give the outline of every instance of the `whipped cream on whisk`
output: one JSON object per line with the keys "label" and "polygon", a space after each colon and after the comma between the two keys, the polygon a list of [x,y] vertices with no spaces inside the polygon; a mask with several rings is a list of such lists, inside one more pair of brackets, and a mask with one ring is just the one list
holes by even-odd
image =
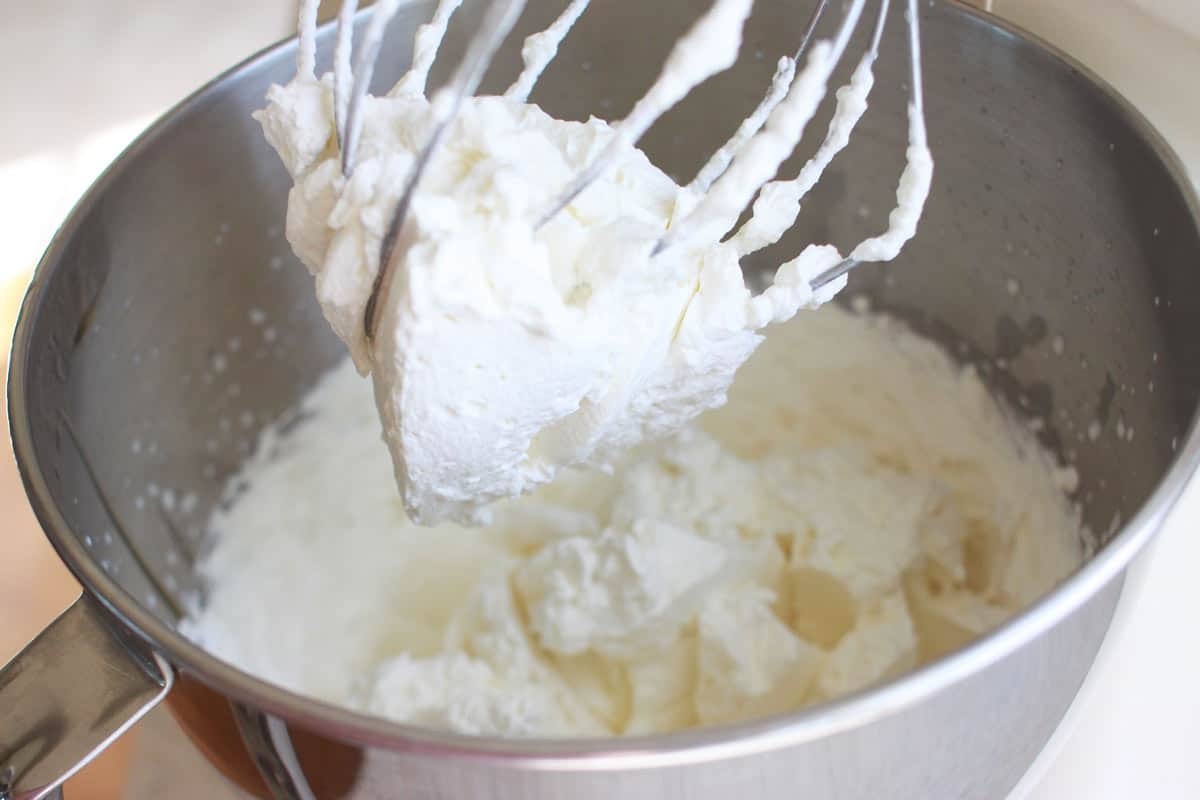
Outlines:
{"label": "whipped cream on whisk", "polygon": [[[442,0],[432,22],[417,33],[414,67],[386,96],[364,98],[351,172],[341,164],[333,76],[316,77],[311,13],[303,12],[298,75],[288,86],[273,86],[258,120],[295,181],[288,203],[287,235],[294,251],[314,276],[317,299],[360,372],[373,376],[377,406],[406,511],[415,522],[487,522],[491,501],[525,493],[572,465],[608,466],[629,446],[679,430],[703,411],[722,405],[735,373],[761,343],[760,329],[826,302],[844,286],[844,277],[814,289],[813,278],[843,261],[834,246],[811,245],[780,269],[771,288],[755,297],[745,285],[739,263],[746,237],[724,239],[759,186],[774,175],[815,113],[847,36],[814,45],[806,65],[784,84],[778,75],[768,99],[705,170],[703,185],[680,187],[633,145],[643,132],[696,85],[735,63],[752,0],[718,0],[675,45],[657,81],[622,123],[559,121],[525,99],[587,3],[574,0],[552,27],[526,41],[524,71],[505,96],[466,98],[428,164],[401,226],[372,340],[364,332],[364,315],[379,268],[381,245],[408,179],[436,124],[439,95],[423,91],[448,20],[462,0]],[[893,247],[853,254],[858,259],[891,258],[911,234],[929,185],[930,163],[922,129],[909,149],[909,170],[887,239]],[[786,231],[775,204],[764,240]],[[546,216],[556,197],[571,198],[561,211]]]}

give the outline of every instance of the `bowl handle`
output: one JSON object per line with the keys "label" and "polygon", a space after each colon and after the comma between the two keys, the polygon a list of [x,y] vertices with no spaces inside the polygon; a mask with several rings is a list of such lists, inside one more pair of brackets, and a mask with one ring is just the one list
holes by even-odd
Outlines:
{"label": "bowl handle", "polygon": [[58,797],[61,785],[160,702],[174,684],[174,672],[169,664],[127,633],[119,631],[94,599],[84,593],[0,671],[0,800],[39,800]]}

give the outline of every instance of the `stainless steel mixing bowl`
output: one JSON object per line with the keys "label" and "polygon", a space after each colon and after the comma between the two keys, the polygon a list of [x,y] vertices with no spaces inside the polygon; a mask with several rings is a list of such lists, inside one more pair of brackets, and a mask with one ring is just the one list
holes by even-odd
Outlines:
{"label": "stainless steel mixing bowl", "polygon": [[[82,598],[0,674],[0,781],[15,798],[37,797],[164,695],[182,724],[217,765],[250,791],[289,798],[796,798],[1002,798],[1024,772],[1071,702],[1106,631],[1128,563],[1158,528],[1196,464],[1200,443],[1192,428],[1200,386],[1200,208],[1176,159],[1140,115],[1079,66],[1019,33],[952,2],[922,3],[930,133],[937,160],[935,188],[920,235],[895,264],[860,270],[853,286],[976,364],[1014,405],[1046,421],[1044,440],[1079,467],[1079,499],[1098,542],[1086,566],[1046,599],[986,638],[913,674],[828,705],[735,726],[619,741],[528,742],[467,738],[390,724],[289,694],[213,659],[179,634],[178,599],[198,587],[192,568],[208,514],[262,426],[282,416],[342,351],[318,313],[307,278],[280,235],[288,179],[251,118],[269,84],[291,76],[294,44],[272,48],[217,80],[164,118],[111,167],[64,224],[37,271],[17,327],[8,382],[12,437],[28,494],[48,537],[85,587]],[[619,116],[639,94],[668,45],[702,4],[695,0],[612,5],[586,17],[534,97],[554,114]],[[891,24],[874,103],[859,137],[811,199],[788,245],[826,238],[842,244],[884,222],[904,145],[902,23]],[[757,99],[778,55],[793,48],[807,14],[783,0],[760,0],[740,67],[711,81],[652,131],[644,145],[665,168],[686,177]],[[431,9],[421,2],[402,11],[390,35],[402,43]],[[401,72],[407,48],[394,46],[379,70],[380,87]],[[530,31],[561,4],[534,3],[521,26]],[[516,72],[512,48],[496,62],[494,87]]]}

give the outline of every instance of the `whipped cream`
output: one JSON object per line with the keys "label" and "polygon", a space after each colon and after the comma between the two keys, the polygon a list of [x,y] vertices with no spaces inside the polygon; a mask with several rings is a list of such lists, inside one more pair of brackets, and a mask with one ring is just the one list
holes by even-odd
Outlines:
{"label": "whipped cream", "polygon": [[[386,96],[364,98],[349,172],[340,161],[336,120],[347,119],[332,90],[352,80],[347,40],[340,40],[333,75],[316,77],[311,15],[302,14],[301,56],[293,82],[272,88],[258,119],[294,180],[288,203],[287,234],[294,251],[314,276],[316,295],[333,330],[345,343],[359,371],[373,377],[377,408],[405,509],[414,522],[487,523],[493,501],[526,493],[575,464],[611,468],[631,446],[679,431],[698,415],[723,403],[735,373],[761,343],[761,329],[826,302],[844,286],[844,277],[816,289],[811,280],[843,259],[832,245],[811,245],[780,269],[771,288],[757,297],[748,292],[739,266],[743,237],[722,242],[743,207],[793,150],[821,99],[849,34],[815,44],[803,71],[785,62],[767,98],[689,187],[680,187],[633,146],[645,130],[700,82],[735,63],[752,0],[716,0],[675,45],[650,90],[620,123],[560,121],[524,101],[586,5],[574,0],[550,28],[526,40],[524,70],[504,97],[467,98],[450,124],[404,217],[372,340],[364,332],[364,312],[379,269],[381,242],[419,154],[443,116],[447,97],[424,95],[427,74],[458,0],[444,0],[416,37],[413,68]],[[914,232],[931,169],[922,129],[913,144],[895,222],[881,241],[854,250],[858,259],[891,258]],[[571,198],[566,207],[538,226],[556,197]],[[379,16],[366,36],[381,35],[386,16]],[[855,0],[849,12],[856,21],[863,0]],[[866,96],[855,87],[858,109]]]}
{"label": "whipped cream", "polygon": [[289,689],[396,721],[478,735],[571,737],[662,732],[780,713],[861,690],[964,645],[1049,591],[1082,562],[1081,524],[1068,498],[1075,476],[1040,448],[1029,428],[997,406],[973,371],[958,368],[941,350],[890,320],[829,307],[773,328],[730,392],[729,401],[663,441],[639,445],[617,462],[613,473],[568,470],[529,496],[497,503],[490,528],[422,527],[405,518],[379,439],[369,386],[347,362],[331,371],[303,402],[301,419],[282,436],[268,435],[211,521],[213,547],[202,563],[207,598],[184,625],[187,633],[220,658]]}

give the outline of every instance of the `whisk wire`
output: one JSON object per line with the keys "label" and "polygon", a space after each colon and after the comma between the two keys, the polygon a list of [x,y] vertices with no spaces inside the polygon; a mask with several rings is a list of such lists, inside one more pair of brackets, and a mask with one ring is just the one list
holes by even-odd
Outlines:
{"label": "whisk wire", "polygon": [[342,145],[342,172],[349,178],[353,172],[356,152],[362,128],[362,114],[387,25],[398,9],[401,0],[379,0],[373,8],[370,20],[353,62],[353,85],[348,103],[346,130]]}
{"label": "whisk wire", "polygon": [[908,43],[910,75],[908,123],[909,150],[907,163],[900,180],[901,188],[910,180],[916,185],[906,197],[897,191],[898,204],[889,219],[889,228],[885,233],[861,243],[853,250],[848,258],[813,278],[810,285],[815,289],[819,289],[840,278],[865,261],[882,259],[859,256],[870,251],[871,245],[886,243],[890,246],[884,255],[894,256],[915,231],[916,221],[923,209],[930,190],[929,173],[919,178],[912,168],[916,161],[929,159],[924,117],[923,80],[921,60],[919,8],[917,0],[907,0],[906,19],[908,30]]}
{"label": "whisk wire", "polygon": [[889,0],[881,0],[870,46],[855,68],[848,83],[836,91],[836,107],[824,139],[814,155],[806,162],[795,178],[789,181],[771,181],[763,187],[754,205],[754,214],[736,233],[733,240],[740,256],[744,256],[776,242],[795,224],[801,209],[801,201],[817,184],[832,161],[849,144],[854,130],[868,108],[868,100],[874,86],[873,67],[890,5]]}
{"label": "whisk wire", "polygon": [[347,171],[347,121],[350,97],[354,81],[353,64],[352,66],[354,20],[358,5],[358,0],[343,0],[339,13],[337,24],[333,69],[334,85],[335,128],[338,147],[343,156],[342,169],[344,175]]}
{"label": "whisk wire", "polygon": [[[591,185],[631,147],[637,142],[653,123],[707,78],[730,66],[736,61],[741,29],[753,6],[753,0],[715,0],[710,8],[673,47],[653,85],[638,101],[629,115],[615,126],[615,136],[599,155],[562,191],[535,223],[535,230],[540,229]],[[698,47],[717,51],[723,57],[709,59],[693,58]]]}
{"label": "whisk wire", "polygon": [[389,94],[393,96],[404,94],[421,94],[425,91],[429,74],[452,16],[462,4],[463,0],[440,0],[433,17],[430,22],[419,27],[415,35],[412,64],[408,72],[398,81]]}
{"label": "whisk wire", "polygon": [[301,0],[298,11],[298,29],[300,33],[297,51],[297,74],[306,78],[315,79],[316,59],[316,52],[315,31],[318,17],[319,5],[319,0]]}
{"label": "whisk wire", "polygon": [[457,114],[465,98],[476,90],[497,50],[506,37],[524,8],[526,0],[491,0],[482,24],[473,37],[449,84],[434,95],[431,104],[433,119],[431,131],[411,170],[381,245],[380,259],[364,315],[364,332],[368,341],[373,340],[377,323],[379,297],[387,288],[396,240],[421,179],[448,126]]}
{"label": "whisk wire", "polygon": [[542,74],[557,54],[559,46],[589,5],[591,0],[572,0],[560,16],[546,29],[527,38],[522,49],[524,67],[517,79],[505,92],[505,97],[520,102],[525,102]]}
{"label": "whisk wire", "polygon": [[832,43],[821,43],[810,49],[806,68],[797,75],[788,93],[767,119],[762,130],[748,141],[727,170],[691,212],[664,234],[653,248],[652,255],[658,255],[677,243],[693,237],[718,238],[730,229],[754,195],[776,172],[798,143],[825,95],[828,81],[844,53],[864,8],[866,0],[851,0]]}

